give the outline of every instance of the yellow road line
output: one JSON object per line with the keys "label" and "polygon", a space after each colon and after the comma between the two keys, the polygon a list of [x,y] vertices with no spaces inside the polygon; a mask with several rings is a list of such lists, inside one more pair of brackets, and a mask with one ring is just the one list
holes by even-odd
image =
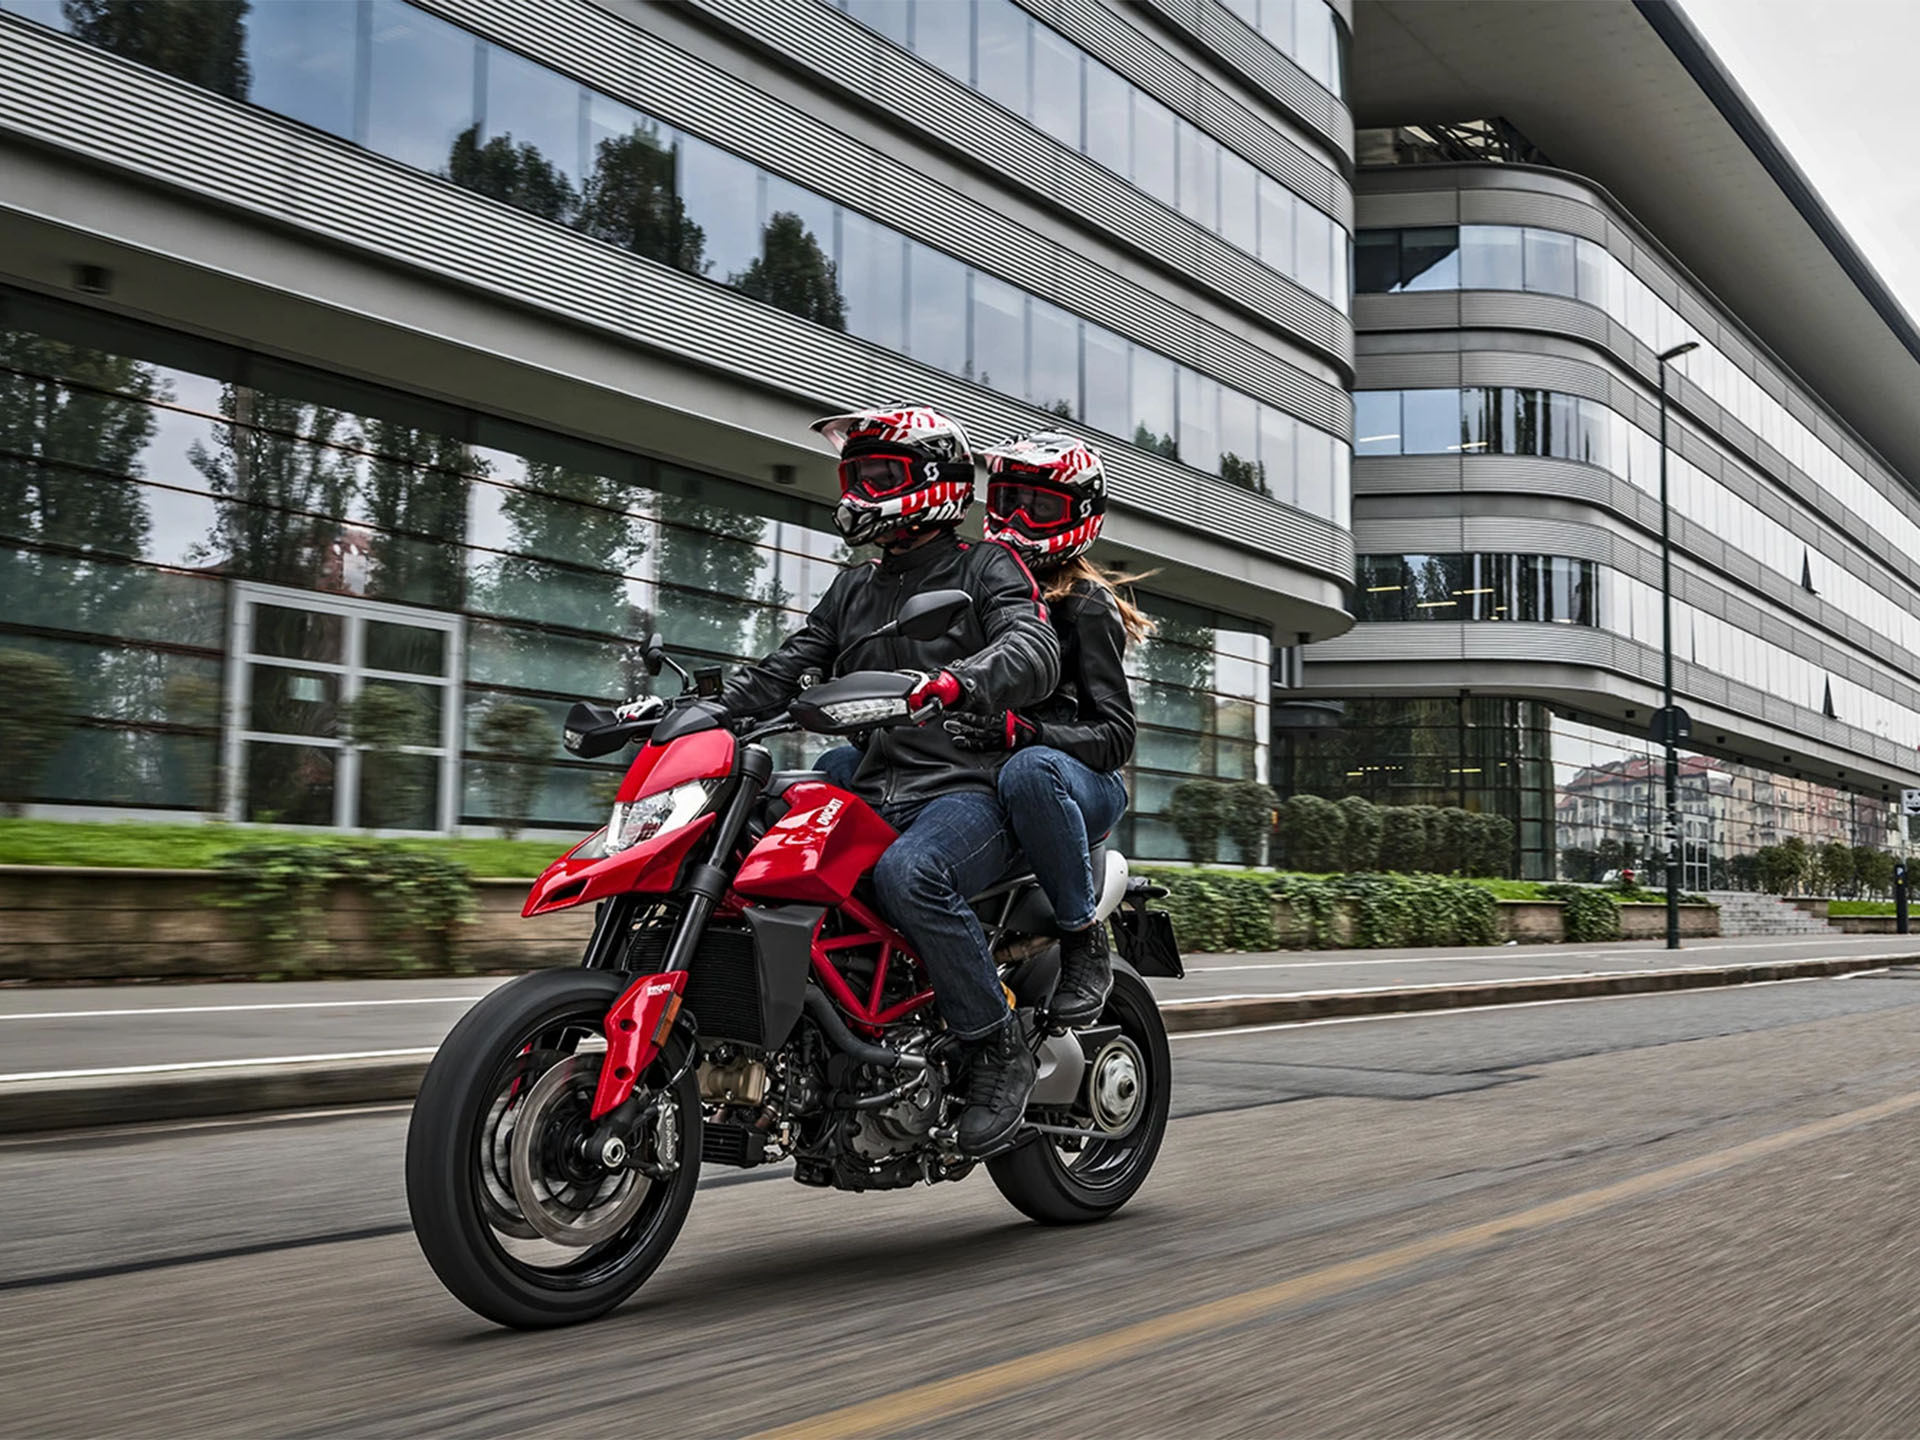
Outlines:
{"label": "yellow road line", "polygon": [[900,1391],[763,1432],[748,1440],[806,1440],[887,1434],[969,1411],[1018,1392],[1080,1372],[1113,1365],[1208,1331],[1246,1323],[1387,1279],[1440,1259],[1485,1249],[1514,1236],[1553,1226],[1920,1107],[1919,1090],[1490,1220],[1419,1239],[1268,1285],[1123,1326],[1101,1334]]}

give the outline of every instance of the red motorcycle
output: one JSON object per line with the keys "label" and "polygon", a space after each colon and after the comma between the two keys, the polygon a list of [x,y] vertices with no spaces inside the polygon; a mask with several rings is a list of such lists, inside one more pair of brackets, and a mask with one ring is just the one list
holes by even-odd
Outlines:
{"label": "red motorcycle", "polygon": [[[1093,859],[1104,884],[1098,913],[1117,938],[1114,990],[1098,1025],[1070,1032],[1048,1021],[1060,956],[1050,906],[1030,875],[1013,876],[973,899],[1040,1073],[1024,1126],[1001,1151],[984,1157],[959,1152],[954,1132],[965,1097],[960,1045],[945,1031],[918,956],[873,907],[871,871],[897,833],[862,800],[810,771],[778,773],[762,740],[792,730],[844,736],[928,719],[908,709],[912,680],[896,672],[856,672],[803,690],[782,715],[732,728],[718,703],[719,671],[690,675],[652,637],[648,670],[671,666],[687,689],[670,705],[645,713],[577,704],[566,719],[566,748],[589,758],[641,741],[607,825],[556,861],[536,882],[522,913],[532,916],[593,902],[597,917],[580,968],[528,973],[491,992],[454,1027],[427,1070],[409,1124],[405,1178],[414,1233],[438,1277],[463,1304],[504,1326],[545,1327],[596,1318],[633,1293],[665,1258],[689,1212],[702,1162],[746,1168],[790,1159],[799,1182],[856,1191],[962,1179],[980,1161],[1011,1204],[1045,1224],[1091,1221],[1115,1213],[1143,1184],[1161,1144],[1169,1108],[1170,1056],[1163,1022],[1142,974],[1182,974],[1168,916],[1146,904],[1165,892],[1129,878],[1125,857],[1101,846]],[[877,635],[935,639],[972,603],[963,591],[919,595]]]}

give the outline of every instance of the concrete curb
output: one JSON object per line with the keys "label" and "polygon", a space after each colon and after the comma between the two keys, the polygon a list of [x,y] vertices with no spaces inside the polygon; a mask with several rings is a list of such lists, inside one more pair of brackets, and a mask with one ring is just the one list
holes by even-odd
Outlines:
{"label": "concrete curb", "polygon": [[[0,1082],[0,1135],[412,1100],[431,1056],[423,1053],[404,1056],[301,1060],[140,1073],[62,1077]],[[1445,1010],[1540,1001],[1735,986],[1772,981],[1828,977],[1902,963],[1878,956],[1586,974],[1533,979],[1240,997],[1162,1004],[1168,1031],[1180,1033],[1346,1017]]]}

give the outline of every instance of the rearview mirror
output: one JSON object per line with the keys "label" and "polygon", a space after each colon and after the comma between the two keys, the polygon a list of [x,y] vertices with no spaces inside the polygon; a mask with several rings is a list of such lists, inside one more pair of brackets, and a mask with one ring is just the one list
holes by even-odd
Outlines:
{"label": "rearview mirror", "polygon": [[643,659],[644,666],[649,676],[659,676],[665,658],[664,649],[664,635],[656,630],[650,637],[644,650]]}
{"label": "rearview mirror", "polygon": [[897,633],[905,638],[918,641],[930,641],[943,636],[972,604],[971,596],[962,590],[943,590],[923,593],[912,597],[903,605],[896,624]]}

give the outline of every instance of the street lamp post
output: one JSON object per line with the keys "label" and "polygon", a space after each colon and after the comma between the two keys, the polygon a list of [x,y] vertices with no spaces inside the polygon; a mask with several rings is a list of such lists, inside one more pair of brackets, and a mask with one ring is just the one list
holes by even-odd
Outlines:
{"label": "street lamp post", "polygon": [[1673,361],[1698,348],[1698,342],[1686,342],[1657,355],[1660,405],[1660,449],[1659,490],[1661,513],[1661,579],[1663,626],[1663,705],[1661,727],[1664,749],[1667,844],[1666,883],[1667,949],[1680,949],[1679,904],[1679,875],[1682,848],[1680,836],[1674,680],[1669,482],[1668,477],[1668,367]]}

